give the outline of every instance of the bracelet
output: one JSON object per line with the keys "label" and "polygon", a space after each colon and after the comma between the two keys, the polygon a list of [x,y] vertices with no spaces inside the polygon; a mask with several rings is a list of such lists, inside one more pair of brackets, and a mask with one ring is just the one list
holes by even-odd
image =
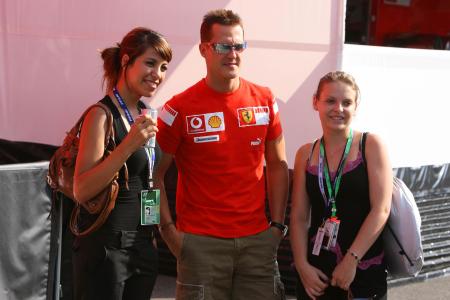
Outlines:
{"label": "bracelet", "polygon": [[359,256],[355,253],[351,251],[348,251],[348,252],[356,261],[358,264],[360,261],[360,260]]}
{"label": "bracelet", "polygon": [[159,225],[159,231],[163,231],[169,227],[170,225],[174,225],[175,227],[175,223],[172,221],[167,223],[166,223],[162,225]]}

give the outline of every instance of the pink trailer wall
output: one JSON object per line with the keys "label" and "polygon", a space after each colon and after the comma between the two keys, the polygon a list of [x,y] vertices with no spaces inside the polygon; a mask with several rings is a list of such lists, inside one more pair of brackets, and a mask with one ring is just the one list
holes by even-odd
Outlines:
{"label": "pink trailer wall", "polygon": [[171,1],[157,0],[106,1],[68,0],[0,0],[0,138],[18,141],[30,141],[59,145],[64,135],[86,106],[100,99],[104,95],[101,87],[102,63],[97,50],[110,46],[119,41],[126,32],[137,26],[145,26],[162,32],[173,46],[175,56],[164,84],[152,100],[152,105],[159,107],[174,94],[182,91],[205,75],[204,63],[198,52],[199,28],[202,17],[207,11],[217,8],[229,8],[239,13],[244,21],[246,38],[250,47],[244,54],[243,76],[251,81],[271,87],[278,99],[286,138],[289,163],[292,168],[296,149],[302,144],[316,137],[320,132],[318,119],[311,107],[311,98],[317,81],[324,73],[338,68],[343,45],[343,29],[344,1],[321,1],[299,0],[282,1],[240,0],[198,0],[194,1],[176,0]]}

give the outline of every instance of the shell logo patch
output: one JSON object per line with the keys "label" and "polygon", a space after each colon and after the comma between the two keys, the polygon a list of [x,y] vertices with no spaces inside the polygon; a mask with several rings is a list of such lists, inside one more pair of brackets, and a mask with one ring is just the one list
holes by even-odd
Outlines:
{"label": "shell logo patch", "polygon": [[208,121],[208,124],[213,128],[219,128],[221,126],[222,122],[221,118],[215,115],[215,116],[210,117]]}
{"label": "shell logo patch", "polygon": [[238,117],[239,127],[256,126],[261,125],[268,125],[270,120],[270,111],[268,106],[259,106],[255,107],[238,108],[237,111]]}
{"label": "shell logo patch", "polygon": [[225,131],[225,125],[223,112],[216,112],[214,113],[210,113],[186,116],[186,120],[187,132],[189,134],[194,134],[199,133],[210,132]]}

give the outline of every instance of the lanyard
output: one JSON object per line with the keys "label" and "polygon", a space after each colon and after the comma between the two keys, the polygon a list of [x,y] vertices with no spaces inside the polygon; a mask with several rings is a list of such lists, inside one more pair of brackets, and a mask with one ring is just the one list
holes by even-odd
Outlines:
{"label": "lanyard", "polygon": [[[149,188],[153,188],[153,182],[152,178],[154,165],[155,161],[155,149],[150,147],[144,147],[144,148],[147,158],[149,170],[149,176],[148,180]],[[123,99],[116,88],[115,86],[113,89],[113,93],[116,98],[118,101],[120,106],[124,112],[126,116],[128,122],[130,126],[134,123],[134,120],[132,116]]]}
{"label": "lanyard", "polygon": [[[326,209],[328,209],[331,203],[331,218],[336,217],[337,210],[336,205],[336,199],[340,185],[341,180],[345,162],[348,156],[351,146],[353,138],[353,131],[351,128],[347,140],[346,145],[340,160],[333,186],[331,184],[329,169],[324,146],[324,138],[322,137],[320,141],[319,163],[318,170],[318,176],[319,186],[323,197],[325,202]],[[323,176],[325,177],[329,198],[328,200],[325,191],[323,181]],[[325,158],[325,164],[323,163]]]}

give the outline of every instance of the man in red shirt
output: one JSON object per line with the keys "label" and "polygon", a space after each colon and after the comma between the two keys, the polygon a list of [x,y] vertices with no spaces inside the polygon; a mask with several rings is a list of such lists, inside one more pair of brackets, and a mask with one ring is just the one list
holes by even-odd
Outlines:
{"label": "man in red shirt", "polygon": [[[207,72],[206,77],[185,91],[175,96],[164,105],[158,121],[158,142],[163,152],[155,177],[156,184],[161,190],[161,222],[160,231],[169,248],[177,258],[177,299],[284,299],[284,290],[280,279],[276,257],[278,245],[288,228],[283,224],[288,192],[288,171],[285,153],[285,145],[276,101],[270,90],[247,81],[239,76],[242,54],[246,47],[242,23],[238,15],[229,10],[215,10],[205,15],[201,28],[201,42],[199,49],[206,62]],[[178,169],[178,178],[176,208],[177,220],[176,227],[171,218],[164,187],[163,177],[174,158]],[[267,219],[265,213],[265,178],[263,173],[264,161],[266,162],[267,191],[270,207],[271,223]]]}

